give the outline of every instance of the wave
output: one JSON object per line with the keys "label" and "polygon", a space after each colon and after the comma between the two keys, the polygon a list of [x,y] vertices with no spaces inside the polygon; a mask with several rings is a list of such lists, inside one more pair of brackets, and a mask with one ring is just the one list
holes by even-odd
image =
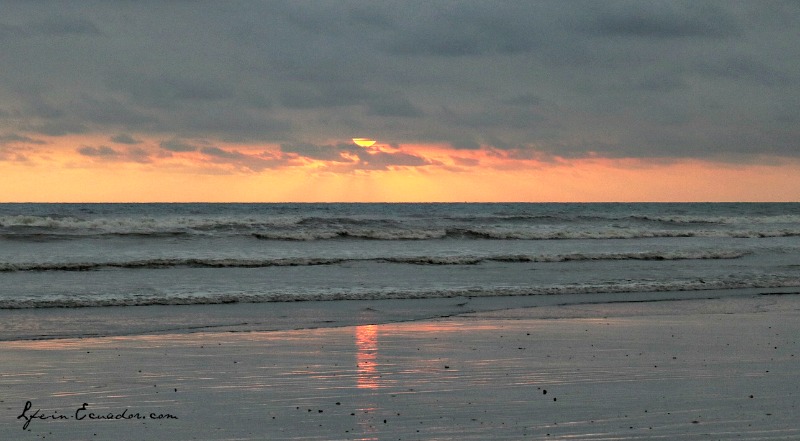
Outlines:
{"label": "wave", "polygon": [[474,265],[486,262],[539,262],[546,263],[582,261],[629,260],[674,260],[737,259],[749,254],[749,252],[732,250],[719,250],[715,251],[649,252],[614,253],[577,253],[542,255],[531,255],[519,254],[476,256],[472,255],[446,256],[404,256],[357,258],[277,258],[255,259],[217,259],[185,258],[95,262],[48,262],[26,263],[0,263],[0,272],[41,271],[91,271],[109,269],[161,269],[185,267],[198,268],[254,268],[300,266],[333,265],[352,262],[375,262],[420,265]]}
{"label": "wave", "polygon": [[339,239],[380,240],[422,240],[441,239],[447,237],[447,231],[443,230],[386,229],[381,230],[367,229],[359,230],[357,229],[332,229],[328,230],[287,230],[252,233],[251,236],[260,240],[295,241],[313,241]]}
{"label": "wave", "polygon": [[729,231],[713,230],[652,230],[630,229],[580,230],[566,230],[548,231],[525,229],[487,228],[446,228],[448,229],[418,230],[411,229],[395,230],[351,229],[329,230],[305,230],[275,231],[251,234],[255,239],[268,240],[309,241],[343,239],[376,240],[424,240],[443,239],[476,240],[562,240],[585,239],[594,240],[617,239],[674,238],[704,237],[709,238],[750,238],[793,237],[800,236],[800,230],[733,230]]}
{"label": "wave", "polygon": [[650,216],[644,216],[642,215],[638,216],[634,215],[626,218],[636,221],[675,225],[707,225],[722,224],[729,223],[723,218],[712,218],[692,216],[660,216],[656,217]]}
{"label": "wave", "polygon": [[507,240],[527,240],[618,239],[667,238],[685,238],[696,237],[719,238],[750,238],[793,237],[800,236],[800,230],[793,229],[771,230],[666,230],[631,229],[626,228],[612,229],[559,230],[513,229],[501,227],[488,227],[484,228],[450,228],[438,230],[416,230],[412,229],[398,230],[363,230],[307,231],[278,231],[267,233],[254,233],[253,236],[259,239],[284,240],[364,239],[377,240],[418,240],[441,239]]}
{"label": "wave", "polygon": [[715,290],[800,288],[800,278],[792,277],[763,276],[759,277],[731,277],[715,279],[696,279],[661,281],[633,281],[601,283],[479,288],[452,288],[424,290],[359,290],[306,292],[242,293],[173,296],[75,297],[8,299],[0,299],[0,309],[72,308],[170,305],[193,305],[314,301],[403,299],[423,299],[457,297],[481,297],[592,294],[665,292],[671,291],[696,292]]}
{"label": "wave", "polygon": [[690,237],[755,238],[800,236],[800,220],[796,215],[741,219],[692,216],[659,216],[523,215],[484,215],[423,217],[359,216],[255,215],[249,216],[197,216],[93,218],[23,215],[0,216],[0,240],[27,241],[77,240],[89,238],[128,237],[151,239],[180,237],[193,238],[224,237],[242,237],[267,240],[306,241],[335,240],[433,240],[446,239],[469,240],[533,240],[669,238]]}
{"label": "wave", "polygon": [[0,240],[20,242],[43,242],[71,240],[111,238],[161,239],[168,238],[184,238],[191,239],[198,236],[213,238],[237,236],[242,237],[250,237],[258,240],[289,241],[364,240],[387,241],[462,240],[609,240],[663,238],[728,238],[747,239],[800,237],[800,230],[738,230],[734,231],[694,230],[603,230],[537,231],[527,230],[450,228],[441,230],[413,229],[394,230],[356,229],[326,230],[277,230],[260,232],[242,231],[238,233],[230,231],[222,232],[174,231],[85,233],[41,232],[14,233],[0,232]]}
{"label": "wave", "polygon": [[150,236],[211,235],[223,233],[234,234],[246,234],[263,229],[279,229],[295,226],[304,218],[296,216],[271,216],[261,219],[250,217],[237,218],[233,217],[204,217],[186,216],[157,218],[151,217],[129,217],[84,219],[73,217],[22,215],[0,216],[0,237],[9,238],[31,236],[68,236],[80,237],[91,236]]}

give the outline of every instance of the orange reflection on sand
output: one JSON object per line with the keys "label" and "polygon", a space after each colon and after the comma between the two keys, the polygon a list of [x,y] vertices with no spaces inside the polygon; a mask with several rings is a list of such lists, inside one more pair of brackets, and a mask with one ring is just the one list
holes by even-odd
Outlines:
{"label": "orange reflection on sand", "polygon": [[355,327],[356,352],[357,370],[357,387],[367,389],[378,389],[380,377],[377,370],[377,363],[378,343],[377,339],[378,335],[378,325],[362,325]]}

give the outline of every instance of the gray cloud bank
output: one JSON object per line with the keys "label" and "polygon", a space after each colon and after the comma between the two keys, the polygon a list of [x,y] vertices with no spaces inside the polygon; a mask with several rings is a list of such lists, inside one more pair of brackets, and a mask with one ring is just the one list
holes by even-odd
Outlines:
{"label": "gray cloud bank", "polygon": [[[160,149],[171,154],[196,151],[211,159],[254,163],[237,152],[183,143],[180,139],[213,139],[218,141],[280,144],[284,153],[342,163],[359,156],[368,167],[381,168],[389,164],[426,165],[424,158],[394,154],[368,156],[353,147],[327,145],[328,140],[367,136],[389,143],[443,142],[459,149],[492,148],[566,157],[605,155],[613,157],[692,157],[736,160],[753,155],[800,156],[800,3],[793,1],[542,1],[263,1],[128,2],[130,1],[5,1],[0,25],[0,143],[9,159],[11,146],[36,147],[37,135],[56,136],[97,131],[116,135],[111,142],[132,147],[148,136],[163,140]],[[145,161],[141,148],[81,147],[80,154],[95,158],[135,157]],[[274,159],[258,158],[264,168]]]}

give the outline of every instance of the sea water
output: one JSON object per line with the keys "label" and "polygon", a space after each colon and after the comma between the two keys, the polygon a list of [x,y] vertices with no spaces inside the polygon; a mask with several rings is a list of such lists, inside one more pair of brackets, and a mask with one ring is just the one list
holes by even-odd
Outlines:
{"label": "sea water", "polygon": [[642,293],[679,292],[698,296],[753,289],[789,293],[800,293],[800,203],[759,203],[437,204],[291,204],[0,204],[0,311],[30,328],[22,311],[53,311],[57,308],[101,310],[135,308],[150,305],[271,304],[302,301],[327,301],[512,296],[523,297],[581,295],[586,302],[614,292],[615,298],[636,300]]}

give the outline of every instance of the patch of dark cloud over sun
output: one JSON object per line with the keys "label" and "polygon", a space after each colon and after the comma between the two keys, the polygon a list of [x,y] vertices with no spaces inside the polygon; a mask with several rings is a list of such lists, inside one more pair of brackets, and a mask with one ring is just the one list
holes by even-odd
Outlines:
{"label": "patch of dark cloud over sun", "polygon": [[375,152],[361,151],[358,156],[359,160],[358,169],[367,170],[385,170],[396,167],[420,167],[434,164],[433,162],[420,156],[402,152]]}
{"label": "patch of dark cloud over sun", "polygon": [[364,148],[344,143],[333,145],[317,145],[305,143],[306,144],[281,144],[281,151],[287,154],[292,155],[300,159],[305,158],[317,161],[323,161],[331,163],[341,169],[340,165],[345,165],[353,170],[386,170],[393,167],[418,167],[432,165],[439,165],[439,163],[415,154],[399,151],[383,151],[370,147]]}
{"label": "patch of dark cloud over sun", "polygon": [[350,163],[354,161],[353,157],[357,155],[359,148],[352,144],[320,145],[316,145],[308,143],[303,143],[299,144],[282,144],[280,148],[282,152],[289,154],[295,155],[300,158],[306,158],[314,160]]}

